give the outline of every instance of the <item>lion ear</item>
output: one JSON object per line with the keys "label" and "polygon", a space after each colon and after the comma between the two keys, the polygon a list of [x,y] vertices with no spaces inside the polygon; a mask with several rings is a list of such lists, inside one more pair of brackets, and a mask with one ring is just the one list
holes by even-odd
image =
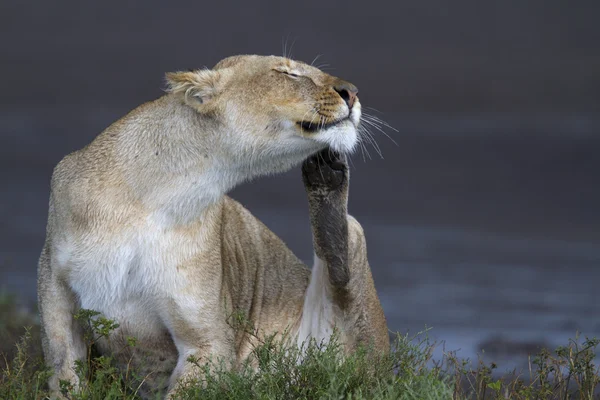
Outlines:
{"label": "lion ear", "polygon": [[204,69],[185,72],[171,72],[166,74],[167,92],[176,93],[181,93],[184,95],[186,102],[193,102],[203,104],[208,102],[218,94],[221,85],[222,75],[219,71]]}

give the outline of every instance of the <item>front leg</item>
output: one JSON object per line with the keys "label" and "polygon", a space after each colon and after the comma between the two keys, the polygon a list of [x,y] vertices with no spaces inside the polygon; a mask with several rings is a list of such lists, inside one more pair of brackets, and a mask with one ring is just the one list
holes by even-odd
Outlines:
{"label": "front leg", "polygon": [[327,338],[332,326],[337,326],[340,331],[342,340],[349,350],[360,344],[369,344],[382,351],[389,351],[389,339],[386,321],[374,285],[367,257],[366,242],[361,225],[352,217],[347,214],[349,174],[346,156],[326,149],[306,160],[302,167],[303,179],[308,196],[315,257],[315,262],[305,300],[300,334],[302,338],[313,337],[320,339]]}
{"label": "front leg", "polygon": [[[221,306],[219,292],[220,285],[216,282],[220,279],[218,273],[201,276],[189,275],[185,281],[195,282],[204,281],[208,286],[201,288],[196,285],[190,285],[177,290],[164,305],[165,313],[163,318],[172,336],[175,345],[178,351],[178,362],[170,378],[169,389],[166,398],[171,399],[178,398],[178,392],[181,386],[201,381],[202,371],[199,366],[210,361],[230,363],[235,360],[234,339],[234,332],[223,317],[225,313]],[[199,266],[198,270],[206,271],[209,269]],[[190,362],[191,357],[196,362]],[[211,277],[215,281],[208,281]]]}
{"label": "front leg", "polygon": [[349,174],[346,157],[329,149],[325,149],[305,161],[302,167],[303,180],[308,196],[310,217],[313,236],[313,244],[316,257],[326,264],[329,282],[335,289],[344,289],[350,280],[350,272],[348,262],[348,217],[347,213]]}
{"label": "front leg", "polygon": [[52,268],[47,244],[43,250],[39,261],[38,274],[38,303],[41,320],[42,342],[45,361],[53,370],[53,374],[49,380],[49,388],[51,392],[52,398],[64,398],[60,392],[60,381],[67,381],[77,389],[80,383],[75,370],[75,362],[85,360],[87,355],[87,347],[84,340],[83,328],[73,317],[77,307],[76,297],[68,286],[66,282],[58,277],[56,272]]}

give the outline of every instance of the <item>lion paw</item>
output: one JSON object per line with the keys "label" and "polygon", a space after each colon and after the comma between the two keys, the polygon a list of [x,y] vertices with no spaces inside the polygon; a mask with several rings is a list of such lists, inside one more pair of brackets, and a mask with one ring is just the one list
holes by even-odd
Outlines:
{"label": "lion paw", "polygon": [[341,189],[347,184],[349,176],[347,160],[345,155],[336,152],[327,148],[310,157],[303,163],[302,168],[303,181],[307,190],[322,189],[333,191]]}

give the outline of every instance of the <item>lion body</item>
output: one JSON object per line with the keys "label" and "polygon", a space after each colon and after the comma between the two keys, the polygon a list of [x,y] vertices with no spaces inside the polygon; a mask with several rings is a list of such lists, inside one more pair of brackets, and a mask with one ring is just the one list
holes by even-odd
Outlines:
{"label": "lion body", "polygon": [[[385,321],[374,287],[366,257],[365,239],[359,224],[340,206],[347,229],[350,278],[344,285],[343,305],[328,279],[330,266],[317,249],[312,272],[290,251],[282,241],[238,203],[226,196],[226,192],[241,182],[260,175],[285,171],[328,145],[344,152],[357,137],[350,124],[358,124],[359,114],[311,136],[293,125],[308,112],[298,93],[312,96],[323,91],[329,76],[287,59],[250,56],[225,60],[213,70],[169,76],[170,93],[135,110],[105,130],[90,145],[64,158],[53,173],[46,242],[39,263],[38,289],[46,360],[57,371],[49,385],[58,394],[58,380],[65,379],[78,383],[72,365],[87,354],[82,329],[72,317],[77,308],[92,309],[121,324],[109,339],[99,342],[101,352],[113,355],[123,366],[133,362],[146,379],[148,393],[173,389],[178,379],[194,375],[186,358],[219,356],[237,363],[249,356],[254,342],[247,333],[234,329],[227,319],[234,312],[242,313],[263,334],[287,332],[300,343],[310,337],[326,339],[336,325],[349,349],[369,335],[382,350],[388,347]],[[297,88],[286,95],[264,83],[275,78],[271,71],[286,67],[309,70],[312,82],[307,89]],[[136,337],[138,345],[133,348],[125,345],[128,337]],[[256,96],[266,96],[270,106],[261,105]],[[335,119],[336,110],[319,112]],[[317,122],[326,125],[325,116]]]}

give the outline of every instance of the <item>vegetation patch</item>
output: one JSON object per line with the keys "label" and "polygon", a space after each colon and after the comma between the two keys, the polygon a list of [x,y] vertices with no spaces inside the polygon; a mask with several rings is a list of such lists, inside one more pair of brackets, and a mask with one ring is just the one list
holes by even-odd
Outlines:
{"label": "vegetation patch", "polygon": [[[349,355],[344,355],[336,334],[327,345],[313,341],[307,342],[302,349],[286,345],[286,334],[259,339],[255,337],[257,344],[247,362],[232,370],[221,360],[203,361],[191,358],[187,362],[194,363],[201,372],[196,380],[182,382],[177,389],[177,398],[188,399],[437,399],[598,399],[599,369],[594,363],[599,340],[593,339],[576,339],[553,351],[543,350],[531,358],[529,371],[522,373],[515,371],[504,376],[497,375],[497,365],[459,359],[455,353],[446,353],[439,361],[431,358],[436,344],[428,340],[427,331],[414,336],[395,334],[391,353],[377,357],[364,347]],[[33,317],[18,317],[19,313],[11,309],[11,299],[2,298],[0,320],[2,342],[14,343],[9,350],[4,349],[0,385],[0,399],[44,399],[49,395],[46,382],[52,371],[44,366],[40,355],[39,330]],[[138,399],[140,386],[144,379],[131,371],[119,371],[110,359],[90,351],[86,361],[77,364],[76,369],[81,381],[87,383],[78,391],[68,382],[60,382],[63,393],[68,399]],[[81,310],[76,316],[88,329],[87,339],[91,349],[99,338],[109,336],[111,331],[118,327],[117,322],[106,319],[91,310]],[[131,338],[126,345],[136,346],[136,340]],[[25,328],[23,322],[31,325]]]}

